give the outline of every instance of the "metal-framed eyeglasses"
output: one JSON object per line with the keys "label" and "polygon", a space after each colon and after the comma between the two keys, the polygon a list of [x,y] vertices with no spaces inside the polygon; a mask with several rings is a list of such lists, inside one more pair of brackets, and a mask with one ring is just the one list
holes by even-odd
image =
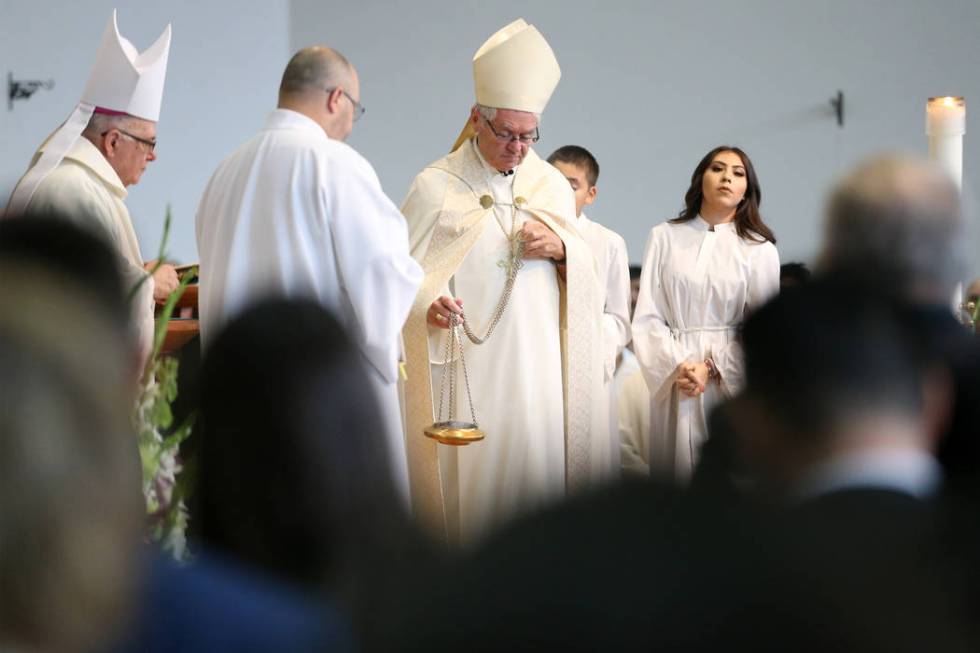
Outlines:
{"label": "metal-framed eyeglasses", "polygon": [[[340,89],[342,94],[352,103],[353,109],[353,116],[352,121],[356,121],[365,114],[366,108],[359,102],[354,99],[348,92],[341,88]],[[331,93],[339,87],[328,87],[324,89],[327,93]]]}
{"label": "metal-framed eyeglasses", "polygon": [[[121,134],[129,138],[146,147],[147,153],[153,153],[157,144],[156,139],[151,140],[145,139],[118,128],[113,128]],[[108,130],[100,134],[104,137],[110,130]]]}
{"label": "metal-framed eyeglasses", "polygon": [[540,138],[539,128],[536,127],[533,132],[522,134],[514,134],[508,131],[497,131],[492,122],[482,115],[480,116],[487,125],[498,141],[507,142],[518,141],[526,146],[537,142]]}

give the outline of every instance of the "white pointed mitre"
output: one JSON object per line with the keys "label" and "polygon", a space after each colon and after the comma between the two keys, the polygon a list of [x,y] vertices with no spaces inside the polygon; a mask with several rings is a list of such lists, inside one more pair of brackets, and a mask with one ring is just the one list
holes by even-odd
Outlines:
{"label": "white pointed mitre", "polygon": [[553,51],[539,31],[519,18],[492,35],[477,51],[473,60],[473,71],[477,104],[489,107],[522,111],[541,114],[546,106],[561,76],[560,68]]}
{"label": "white pointed mitre", "polygon": [[103,36],[90,77],[82,95],[82,101],[99,107],[128,114],[155,122],[159,120],[171,38],[171,29],[169,24],[155,43],[141,54],[136,49],[129,41],[119,34],[115,9]]}
{"label": "white pointed mitre", "polygon": [[119,34],[114,10],[97,53],[95,64],[80,100],[70,116],[40,147],[40,156],[18,183],[8,202],[4,215],[17,215],[25,210],[39,185],[59,164],[81,135],[96,109],[127,114],[157,123],[159,117],[171,39],[171,28],[169,23],[163,33],[152,46],[140,54],[130,42]]}

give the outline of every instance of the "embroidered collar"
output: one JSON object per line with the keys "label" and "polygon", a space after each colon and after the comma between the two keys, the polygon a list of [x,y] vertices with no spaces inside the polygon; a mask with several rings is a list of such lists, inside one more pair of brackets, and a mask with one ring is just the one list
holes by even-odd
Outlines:
{"label": "embroidered collar", "polygon": [[80,136],[64,156],[64,160],[70,160],[85,166],[98,176],[117,196],[124,200],[129,193],[118,175],[98,148],[84,136]]}

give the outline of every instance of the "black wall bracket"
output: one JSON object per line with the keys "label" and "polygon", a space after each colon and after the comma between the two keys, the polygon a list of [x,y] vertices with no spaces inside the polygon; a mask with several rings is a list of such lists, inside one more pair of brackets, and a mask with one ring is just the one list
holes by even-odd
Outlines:
{"label": "black wall bracket", "polygon": [[39,89],[44,88],[49,90],[53,88],[55,83],[53,79],[46,80],[15,80],[12,72],[8,72],[8,109],[12,111],[14,106],[14,102],[18,100],[27,100]]}
{"label": "black wall bracket", "polygon": [[836,96],[831,98],[829,101],[836,117],[837,123],[839,127],[844,127],[844,96],[843,91],[838,90]]}

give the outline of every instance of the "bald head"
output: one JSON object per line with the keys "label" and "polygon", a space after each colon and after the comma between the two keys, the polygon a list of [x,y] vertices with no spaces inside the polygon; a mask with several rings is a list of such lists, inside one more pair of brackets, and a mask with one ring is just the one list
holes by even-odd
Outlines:
{"label": "bald head", "polygon": [[837,184],[828,203],[825,241],[820,263],[826,270],[842,272],[888,283],[891,290],[914,299],[934,303],[947,303],[964,270],[965,254],[963,233],[964,225],[958,188],[940,168],[929,162],[909,157],[891,155],[874,158],[858,166]]}
{"label": "bald head", "polygon": [[312,46],[301,50],[295,54],[289,62],[283,74],[279,92],[281,100],[284,96],[299,96],[314,93],[322,93],[324,88],[336,86],[349,86],[353,75],[353,67],[343,55],[329,47],[321,46]]}
{"label": "bald head", "polygon": [[319,124],[332,139],[345,140],[351,130],[354,117],[355,103],[359,103],[360,93],[358,76],[354,68],[342,54],[328,47],[322,46],[312,46],[298,51],[288,63],[283,75],[279,92],[279,108],[292,110],[304,114]]}

